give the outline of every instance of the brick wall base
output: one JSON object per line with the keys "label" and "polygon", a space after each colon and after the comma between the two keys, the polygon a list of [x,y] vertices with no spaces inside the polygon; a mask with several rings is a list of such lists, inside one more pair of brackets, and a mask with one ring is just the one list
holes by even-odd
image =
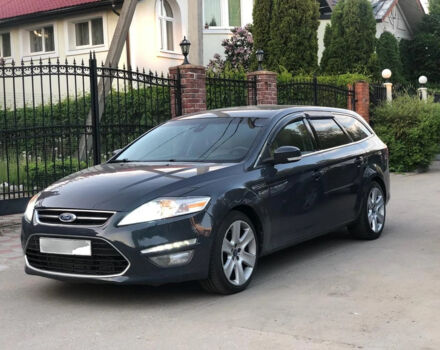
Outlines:
{"label": "brick wall base", "polygon": [[249,90],[249,101],[256,101],[256,105],[264,105],[268,104],[272,105],[278,103],[277,94],[277,74],[273,72],[267,71],[257,71],[246,74],[249,81],[255,79],[256,83],[256,100],[254,94],[254,90],[250,85]]}
{"label": "brick wall base", "polygon": [[[194,113],[206,110],[206,70],[204,66],[200,66],[188,64],[189,65],[182,65],[169,68],[170,78],[177,80],[180,74],[181,94],[181,103],[182,115]],[[172,118],[176,117],[178,113],[175,95],[178,92],[173,87],[171,90],[171,108]]]}

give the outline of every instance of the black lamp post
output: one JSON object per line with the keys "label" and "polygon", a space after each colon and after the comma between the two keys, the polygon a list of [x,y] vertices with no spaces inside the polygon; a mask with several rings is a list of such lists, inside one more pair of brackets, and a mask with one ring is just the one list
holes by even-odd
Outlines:
{"label": "black lamp post", "polygon": [[258,63],[258,69],[256,70],[260,71],[263,70],[262,63],[264,59],[264,51],[262,49],[258,49],[256,52],[256,56]]}
{"label": "black lamp post", "polygon": [[189,64],[189,62],[187,56],[188,56],[191,43],[186,38],[186,36],[183,37],[185,38],[181,41],[180,45],[182,53],[184,56],[184,60],[183,64]]}

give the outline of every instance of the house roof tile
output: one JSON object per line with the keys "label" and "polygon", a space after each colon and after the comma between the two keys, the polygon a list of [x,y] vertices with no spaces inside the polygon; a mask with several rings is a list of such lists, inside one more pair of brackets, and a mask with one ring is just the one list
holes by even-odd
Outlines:
{"label": "house roof tile", "polygon": [[0,20],[28,15],[36,13],[44,12],[64,8],[73,7],[85,4],[102,1],[100,0],[0,0]]}
{"label": "house roof tile", "polygon": [[[374,15],[377,20],[382,20],[386,16],[389,11],[398,1],[394,0],[369,0],[372,4]],[[420,9],[420,13],[424,13],[423,5],[422,7],[420,0],[402,0],[401,2],[405,5],[409,5],[412,3]],[[335,7],[339,0],[326,0],[328,4],[331,8]]]}

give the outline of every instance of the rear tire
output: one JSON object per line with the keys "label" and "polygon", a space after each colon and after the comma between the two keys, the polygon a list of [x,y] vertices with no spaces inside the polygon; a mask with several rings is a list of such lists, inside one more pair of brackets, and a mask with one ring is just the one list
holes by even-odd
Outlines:
{"label": "rear tire", "polygon": [[354,238],[365,240],[373,240],[379,238],[385,225],[386,213],[385,197],[383,189],[377,182],[373,181],[370,186],[363,200],[361,211],[358,219],[352,224],[348,226],[349,231]]}
{"label": "rear tire", "polygon": [[238,211],[232,211],[227,215],[216,234],[214,240],[209,269],[209,276],[207,280],[200,281],[201,286],[208,292],[222,294],[231,294],[243,291],[250,283],[257,266],[258,248],[257,232],[251,220],[245,215]]}

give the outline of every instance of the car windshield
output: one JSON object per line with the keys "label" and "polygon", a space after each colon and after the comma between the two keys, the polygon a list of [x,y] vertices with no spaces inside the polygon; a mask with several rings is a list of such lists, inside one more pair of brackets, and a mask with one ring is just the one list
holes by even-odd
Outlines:
{"label": "car windshield", "polygon": [[130,146],[117,157],[112,162],[186,162],[239,162],[245,157],[266,121],[259,118],[221,118],[205,118],[183,119],[168,122],[146,134]]}

